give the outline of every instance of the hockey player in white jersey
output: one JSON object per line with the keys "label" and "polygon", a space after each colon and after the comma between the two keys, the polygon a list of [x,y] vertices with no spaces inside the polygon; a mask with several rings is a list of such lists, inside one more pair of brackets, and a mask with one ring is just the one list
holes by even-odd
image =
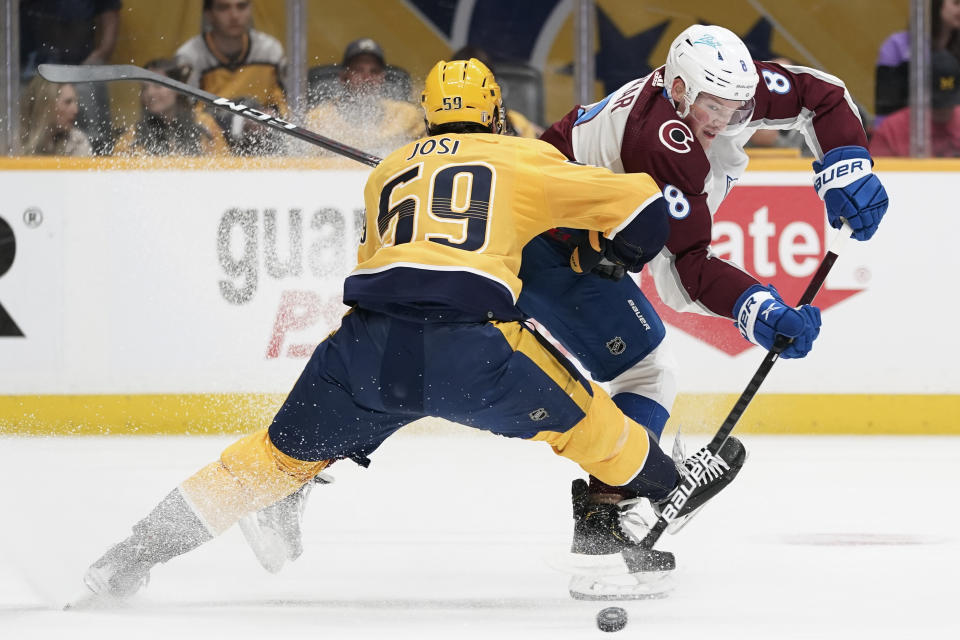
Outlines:
{"label": "hockey player in white jersey", "polygon": [[[778,334],[793,340],[780,357],[799,358],[808,355],[821,327],[820,311],[813,305],[793,309],[777,292],[738,266],[716,257],[710,248],[713,215],[746,170],[749,159],[742,147],[758,128],[800,130],[815,157],[813,186],[825,204],[829,224],[838,229],[846,219],[858,240],[868,240],[875,232],[888,206],[887,195],[872,166],[858,112],[841,79],[813,69],[752,60],[745,45],[733,32],[719,26],[691,25],[671,43],[665,66],[629,83],[595,104],[576,107],[541,136],[571,159],[621,172],[647,172],[657,181],[670,205],[671,229],[666,247],[649,265],[660,297],[675,310],[731,318],[745,339],[770,350]],[[524,250],[521,274],[525,287],[518,306],[541,322],[587,368],[594,380],[607,382],[614,401],[627,414],[661,435],[677,393],[672,357],[661,343],[665,332],[661,320],[634,280],[623,276],[624,271],[594,256],[594,277],[577,278],[564,269],[572,253],[590,254],[586,234],[561,228],[534,239]],[[574,482],[575,552],[608,554],[632,543],[619,543],[594,523],[607,522],[615,530],[626,506],[619,491],[592,478]],[[585,580],[570,588],[588,598],[597,586]]]}

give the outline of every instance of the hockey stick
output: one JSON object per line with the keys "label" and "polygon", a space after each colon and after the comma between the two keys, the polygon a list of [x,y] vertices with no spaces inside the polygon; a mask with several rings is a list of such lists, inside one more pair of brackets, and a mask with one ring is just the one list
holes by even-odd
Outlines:
{"label": "hockey stick", "polygon": [[[763,360],[718,431],[707,446],[708,450],[713,454],[717,454],[741,417],[782,352],[789,345],[790,340],[780,334],[776,339],[772,349],[768,351]],[[852,229],[845,220],[840,231],[834,236],[825,255],[802,295],[797,306],[811,304],[837,259],[841,249],[852,233]],[[640,542],[641,548],[652,549],[669,524],[660,516],[654,526]]]}
{"label": "hockey stick", "polygon": [[106,82],[123,80],[153,82],[194,97],[207,104],[229,110],[234,113],[293,136],[299,139],[321,147],[372,167],[378,166],[380,158],[341,143],[281,119],[239,103],[234,102],[160,74],[132,65],[72,65],[42,64],[37,67],[39,75],[50,82],[62,83]]}

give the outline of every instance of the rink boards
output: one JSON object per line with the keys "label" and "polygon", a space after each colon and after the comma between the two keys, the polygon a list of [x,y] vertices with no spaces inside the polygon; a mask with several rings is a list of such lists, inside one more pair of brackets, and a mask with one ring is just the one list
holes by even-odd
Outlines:
{"label": "rink boards", "polygon": [[[269,420],[315,345],[339,322],[342,279],[354,264],[366,171],[295,161],[240,162],[236,160],[159,162],[14,159],[0,162],[0,433],[220,433],[250,429]],[[823,307],[823,329],[810,358],[778,362],[738,429],[768,433],[960,433],[960,378],[953,360],[960,344],[954,321],[960,309],[954,295],[957,260],[954,246],[960,227],[954,208],[957,161],[880,161],[877,166],[891,197],[891,208],[877,236],[870,243],[848,243],[817,302]],[[776,285],[788,301],[797,299],[833,235],[812,187],[808,162],[799,160],[757,161],[720,209],[714,227],[714,249]],[[661,308],[678,366],[681,394],[673,417],[691,431],[715,429],[762,359],[761,351],[744,343],[728,320],[676,314]]]}

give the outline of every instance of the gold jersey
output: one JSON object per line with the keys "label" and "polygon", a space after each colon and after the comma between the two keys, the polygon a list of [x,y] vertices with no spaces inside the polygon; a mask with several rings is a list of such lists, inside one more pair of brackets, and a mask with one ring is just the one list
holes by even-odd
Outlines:
{"label": "gold jersey", "polygon": [[286,61],[281,43],[266,33],[251,29],[243,38],[244,46],[236,59],[231,59],[218,50],[210,33],[195,36],[182,45],[176,52],[177,59],[190,65],[191,71],[187,83],[222,97],[233,99],[244,97],[252,97],[269,107],[275,107],[283,116],[288,111],[282,84],[286,68]]}
{"label": "gold jersey", "polygon": [[371,173],[365,188],[366,219],[358,254],[358,265],[345,282],[344,301],[372,308],[401,307],[455,309],[473,317],[506,320],[521,317],[515,305],[522,285],[518,275],[523,247],[538,234],[558,226],[602,231],[609,239],[628,225],[644,208],[662,196],[656,182],[646,174],[614,174],[610,170],[571,163],[550,144],[537,140],[489,134],[453,134],[424,137],[393,152]]}

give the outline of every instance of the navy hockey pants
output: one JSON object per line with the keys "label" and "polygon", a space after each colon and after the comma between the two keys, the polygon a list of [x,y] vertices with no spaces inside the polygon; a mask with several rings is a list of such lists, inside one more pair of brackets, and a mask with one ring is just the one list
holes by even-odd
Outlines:
{"label": "navy hockey pants", "polygon": [[584,406],[593,394],[590,385],[563,356],[518,322],[427,322],[413,321],[357,308],[344,317],[341,327],[318,346],[270,427],[269,438],[280,451],[301,461],[367,456],[397,429],[424,416],[435,416],[509,437],[529,438],[543,431],[566,432],[586,416]]}

